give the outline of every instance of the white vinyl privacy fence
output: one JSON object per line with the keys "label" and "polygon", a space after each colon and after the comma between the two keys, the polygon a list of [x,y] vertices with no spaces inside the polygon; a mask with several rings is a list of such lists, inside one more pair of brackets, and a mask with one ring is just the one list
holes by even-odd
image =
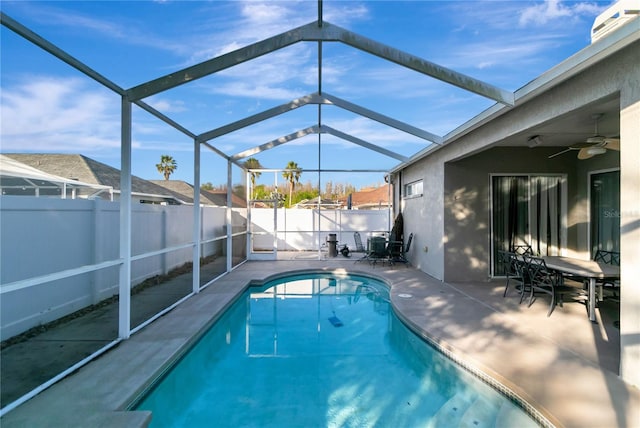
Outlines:
{"label": "white vinyl privacy fence", "polygon": [[[100,200],[39,198],[2,196],[1,201],[0,233],[1,335],[3,341],[30,328],[54,320],[117,294],[119,287],[119,245],[120,203]],[[166,273],[191,261],[193,256],[193,207],[134,204],[132,211],[132,253],[131,284],[135,285],[149,278]],[[202,257],[214,255],[224,256],[226,249],[226,207],[202,207]]]}
{"label": "white vinyl privacy fence", "polygon": [[354,237],[355,232],[359,233],[365,247],[368,237],[388,232],[392,224],[390,210],[349,210],[309,209],[284,209],[252,208],[251,213],[252,232],[251,239],[254,251],[267,250],[274,248],[274,238],[277,251],[311,251],[319,249],[326,241],[329,234],[335,234],[340,246],[347,245],[352,252],[356,247]]}
{"label": "white vinyl privacy fence", "polygon": [[[101,200],[38,198],[3,195],[0,199],[0,305],[1,339],[5,340],[29,329],[55,320],[119,294],[119,247],[120,203]],[[390,210],[353,211],[341,210],[251,209],[253,247],[274,248],[274,236],[278,251],[316,251],[330,233],[336,234],[339,245],[347,245],[355,251],[354,232],[360,232],[364,245],[368,237],[388,231],[390,227]],[[163,275],[193,260],[193,206],[165,206],[133,203],[131,237],[132,253],[131,282],[133,286],[157,275]],[[229,268],[245,259],[247,211],[233,208],[231,220],[233,227],[232,254],[228,256],[226,217],[226,207],[201,207],[201,258],[213,257],[220,261],[220,269],[199,280],[201,285],[210,282]]]}

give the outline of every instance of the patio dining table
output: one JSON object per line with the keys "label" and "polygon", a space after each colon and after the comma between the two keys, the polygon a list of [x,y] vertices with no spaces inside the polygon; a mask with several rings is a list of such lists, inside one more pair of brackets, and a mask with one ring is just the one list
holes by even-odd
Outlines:
{"label": "patio dining table", "polygon": [[570,276],[576,278],[588,280],[588,314],[590,321],[595,322],[596,292],[596,280],[620,280],[620,266],[601,263],[591,260],[586,260],[568,257],[552,256],[547,256],[543,258],[548,268]]}

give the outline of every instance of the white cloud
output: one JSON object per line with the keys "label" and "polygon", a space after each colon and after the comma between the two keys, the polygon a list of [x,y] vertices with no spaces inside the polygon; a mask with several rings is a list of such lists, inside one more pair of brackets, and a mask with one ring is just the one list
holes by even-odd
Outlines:
{"label": "white cloud", "polygon": [[596,15],[605,8],[593,3],[579,2],[566,4],[559,0],[548,0],[543,3],[534,5],[524,9],[521,13],[519,19],[519,25],[524,27],[531,26],[542,26],[551,22],[559,22],[576,19],[583,15],[590,16]]}
{"label": "white cloud", "polygon": [[323,19],[335,25],[346,26],[355,21],[369,20],[371,18],[370,11],[366,4],[354,1],[352,2],[343,2],[326,4],[323,11]]}
{"label": "white cloud", "polygon": [[183,112],[188,110],[183,100],[172,100],[156,97],[152,97],[146,101],[148,104],[157,110],[165,114],[170,113]]}
{"label": "white cloud", "polygon": [[263,26],[276,24],[277,25],[290,18],[293,12],[293,8],[285,7],[286,3],[249,1],[241,4],[241,14],[248,22],[250,24],[258,26]]}
{"label": "white cloud", "polygon": [[[557,59],[552,57],[566,47],[574,46],[576,50],[589,43],[589,28],[594,19],[606,6],[600,6],[597,2],[549,0],[525,4],[519,1],[503,2],[447,2],[452,22],[458,30],[447,36],[445,42],[450,49],[437,51],[438,58],[434,61],[459,71],[466,70],[475,74],[474,69],[488,71],[480,74],[494,78],[486,72],[499,70],[502,75],[511,74],[509,84],[517,87],[554,64]],[[537,70],[522,81],[517,81],[518,73],[513,71],[524,69]],[[557,58],[558,62],[565,58]]]}
{"label": "white cloud", "polygon": [[[160,33],[156,34],[147,30],[145,26],[136,21],[126,20],[119,22],[113,19],[102,19],[79,12],[72,11],[68,8],[62,9],[55,6],[55,2],[40,3],[37,7],[30,7],[29,16],[47,26],[54,23],[57,28],[66,27],[77,33],[84,33],[96,38],[102,38],[106,40],[115,40],[133,46],[139,46],[156,49],[165,52],[171,52],[178,55],[186,55],[192,51],[190,47],[170,37],[165,37]],[[30,5],[25,2],[26,8]]]}
{"label": "white cloud", "polygon": [[316,90],[317,84],[317,70],[314,60],[312,46],[301,44],[283,49],[272,53],[266,57],[258,58],[223,71],[217,74],[213,81],[203,81],[202,86],[212,93],[247,98],[273,100],[289,100]]}
{"label": "white cloud", "polygon": [[521,65],[528,60],[532,59],[535,60],[537,56],[550,49],[558,41],[552,36],[539,35],[533,36],[525,35],[515,36],[507,43],[503,41],[481,40],[473,42],[458,48],[452,57],[454,66],[457,67],[468,67],[473,64],[478,68],[486,68],[492,66],[508,65],[512,66],[517,65]]}
{"label": "white cloud", "polygon": [[119,110],[120,104],[117,97],[110,97],[106,90],[97,90],[89,87],[82,80],[74,78],[63,79],[38,76],[31,76],[28,81],[16,87],[3,87],[1,96],[2,125],[0,129],[3,151],[92,152],[120,147],[120,121]]}
{"label": "white cloud", "polygon": [[[240,16],[229,20],[228,26],[223,29],[218,25],[198,30],[199,34],[194,35],[190,46],[193,52],[194,44],[198,47],[189,60],[196,62],[215,57],[238,49],[309,23],[317,19],[317,4],[312,1],[266,2],[250,1],[238,2],[233,3],[238,7]],[[345,7],[340,9],[338,14],[343,21],[349,21],[365,14],[360,7]]]}
{"label": "white cloud", "polygon": [[219,94],[238,97],[278,100],[288,100],[293,99],[301,95],[301,94],[296,91],[289,90],[285,88],[239,81],[237,81],[221,86],[216,86],[215,92]]}

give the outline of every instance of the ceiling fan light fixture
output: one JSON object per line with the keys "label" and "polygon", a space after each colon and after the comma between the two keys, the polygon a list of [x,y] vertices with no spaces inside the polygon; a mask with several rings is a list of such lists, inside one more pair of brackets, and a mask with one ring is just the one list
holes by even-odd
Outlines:
{"label": "ceiling fan light fixture", "polygon": [[605,137],[597,135],[590,137],[585,140],[586,143],[595,144],[600,144],[604,142],[605,142]]}
{"label": "ceiling fan light fixture", "polygon": [[604,147],[591,147],[586,150],[586,152],[591,156],[603,154],[607,151]]}
{"label": "ceiling fan light fixture", "polygon": [[530,137],[527,142],[527,146],[530,148],[533,148],[541,144],[542,144],[543,141],[541,136],[537,135]]}

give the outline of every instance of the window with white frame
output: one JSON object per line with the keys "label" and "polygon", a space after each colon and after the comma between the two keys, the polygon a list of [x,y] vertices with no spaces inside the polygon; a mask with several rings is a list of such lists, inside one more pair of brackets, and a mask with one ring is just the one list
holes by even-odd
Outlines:
{"label": "window with white frame", "polygon": [[404,197],[407,198],[421,197],[423,194],[423,180],[418,180],[413,182],[405,184],[404,187]]}

